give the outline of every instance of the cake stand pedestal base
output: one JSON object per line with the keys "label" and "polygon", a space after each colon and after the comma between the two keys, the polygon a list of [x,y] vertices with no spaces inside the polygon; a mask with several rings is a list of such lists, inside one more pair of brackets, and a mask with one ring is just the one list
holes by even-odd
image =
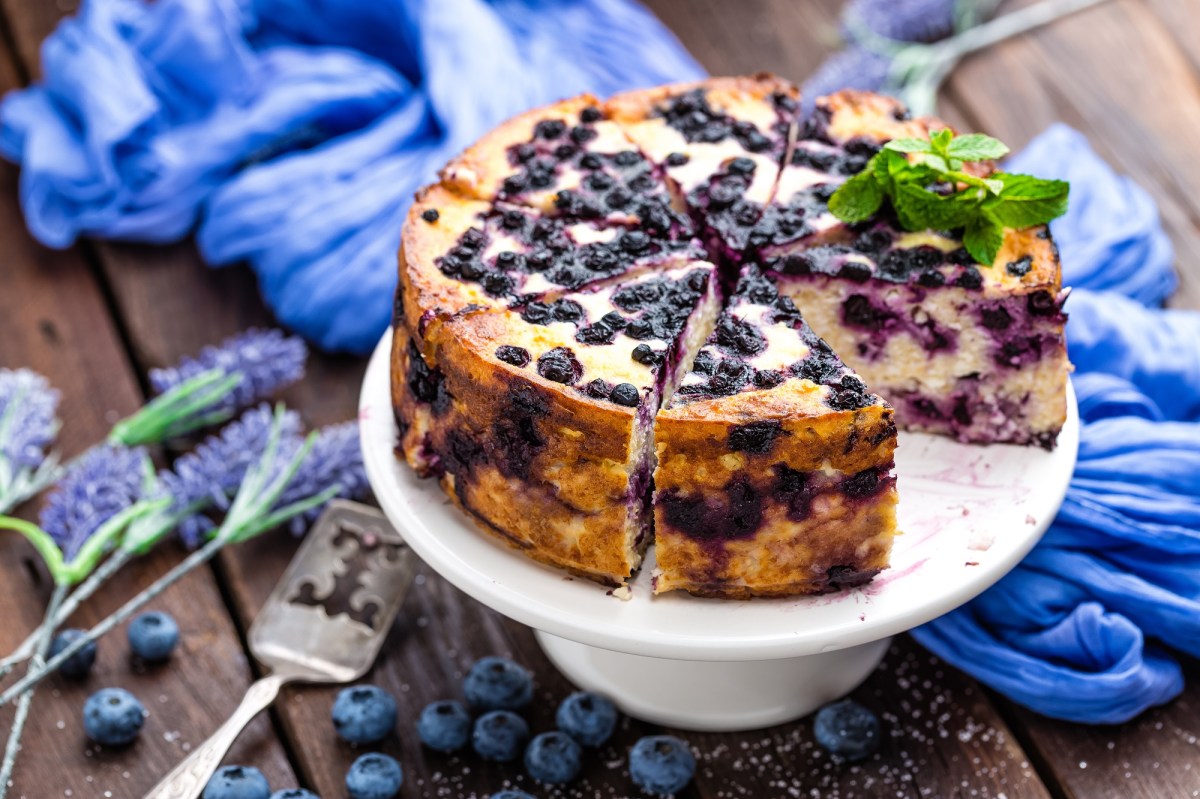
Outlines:
{"label": "cake stand pedestal base", "polygon": [[537,630],[536,637],[550,660],[576,685],[611,698],[625,714],[641,720],[693,731],[729,732],[759,729],[795,720],[850,692],[868,677],[886,653],[890,637],[839,650],[793,658],[753,661],[697,661],[666,659],[622,653],[583,644]]}

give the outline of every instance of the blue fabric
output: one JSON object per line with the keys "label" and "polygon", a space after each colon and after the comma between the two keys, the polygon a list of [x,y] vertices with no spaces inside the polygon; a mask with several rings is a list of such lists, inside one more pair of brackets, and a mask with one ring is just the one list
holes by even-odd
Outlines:
{"label": "blue fabric", "polygon": [[1062,508],[1042,542],[1014,571],[977,599],[913,632],[921,644],[1013,699],[1043,714],[1084,723],[1118,723],[1180,694],[1183,675],[1170,650],[1200,656],[1200,313],[1155,308],[1175,288],[1171,251],[1150,197],[1129,179],[1115,174],[1090,148],[1080,133],[1056,124],[1010,161],[1008,169],[1071,180],[1070,211],[1052,225],[1062,256],[1065,282],[1076,287],[1069,299],[1067,335],[1082,425],[1078,465]]}
{"label": "blue fabric", "polygon": [[326,349],[365,353],[375,344],[390,318],[400,224],[412,196],[450,156],[500,121],[529,107],[586,91],[602,95],[640,86],[700,77],[703,71],[663,26],[634,0],[144,0],[86,0],[77,16],[63,21],[42,47],[43,82],[7,96],[0,110],[0,154],[22,165],[20,193],[30,231],[49,247],[68,247],[79,235],[148,242],[178,241],[197,227],[201,254],[214,266],[247,260],[258,274],[264,296],[281,321]]}
{"label": "blue fabric", "polygon": [[[196,228],[201,251],[212,265],[248,260],[281,320],[325,348],[365,352],[376,342],[390,315],[399,224],[413,193],[452,154],[508,115],[586,89],[603,96],[630,87],[698,77],[702,71],[652,15],[626,0],[88,0],[76,18],[63,22],[43,47],[44,82],[8,96],[0,109],[0,153],[22,165],[21,197],[31,231],[49,246],[69,246],[79,235],[157,242],[177,240]],[[1200,656],[1200,314],[1155,309],[1175,288],[1171,248],[1149,195],[1098,159],[1080,133],[1056,125],[1011,160],[1008,168],[1071,181],[1071,211],[1053,224],[1071,296],[1068,334],[1083,425],[1079,464],[1062,510],[1042,543],[1018,568],[984,595],[913,633],[929,649],[1010,697],[1046,715],[1087,722],[1119,722],[1180,693],[1183,678],[1172,651]]]}

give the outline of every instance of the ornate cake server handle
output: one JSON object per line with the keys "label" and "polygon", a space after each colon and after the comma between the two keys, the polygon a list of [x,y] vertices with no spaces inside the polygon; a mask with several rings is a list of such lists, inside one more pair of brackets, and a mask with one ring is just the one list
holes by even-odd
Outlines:
{"label": "ornate cake server handle", "polygon": [[146,795],[144,799],[198,799],[225,755],[241,732],[254,718],[274,701],[283,685],[299,678],[295,675],[272,674],[261,679],[250,686],[242,702],[227,721],[202,745],[195,750]]}

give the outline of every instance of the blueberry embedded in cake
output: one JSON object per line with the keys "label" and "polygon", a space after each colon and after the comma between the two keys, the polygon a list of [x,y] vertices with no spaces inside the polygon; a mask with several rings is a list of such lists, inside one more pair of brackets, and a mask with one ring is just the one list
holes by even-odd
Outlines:
{"label": "blueberry embedded in cake", "polygon": [[790,136],[794,130],[799,94],[793,84],[765,74],[752,77],[712,79],[698,83],[672,85],[625,93],[609,100],[606,106],[611,116],[651,159],[660,164],[674,192],[698,221],[704,223],[707,242],[717,255],[738,261],[750,233],[773,193]]}
{"label": "blueberry embedded in cake", "polygon": [[432,321],[425,331],[425,356],[410,346],[399,360],[411,376],[394,383],[406,431],[401,441],[409,461],[439,475],[448,494],[482,526],[535,558],[615,586],[623,583],[637,567],[649,538],[646,506],[652,462],[653,418],[710,330],[720,304],[713,266],[697,262],[594,290],[568,293],[551,301],[531,301],[508,310],[484,309]]}
{"label": "blueberry embedded in cake", "polygon": [[[992,265],[978,265],[957,237],[944,231],[904,231],[887,205],[873,218],[858,224],[845,224],[828,211],[829,198],[844,181],[861,171],[885,142],[899,136],[927,137],[930,131],[947,127],[936,119],[910,119],[897,101],[862,92],[842,92],[818,101],[814,119],[794,147],[774,198],[751,237],[754,254],[776,278],[780,289],[802,309],[808,322],[869,384],[896,407],[898,422],[908,429],[946,434],[965,442],[1035,444],[1051,448],[1065,419],[1065,384],[1069,368],[1063,336],[1065,300],[1057,251],[1046,227],[1005,230],[1002,247]],[[966,164],[967,169],[984,177],[993,169],[990,162]]]}
{"label": "blueberry embedded in cake", "polygon": [[664,230],[542,214],[533,209],[502,203],[491,204],[469,198],[437,185],[423,191],[410,211],[402,240],[401,291],[404,315],[416,320],[431,314],[453,314],[470,307],[508,307],[526,297],[577,289],[654,266],[663,268],[687,258],[704,257],[685,218]]}
{"label": "blueberry embedded in cake", "polygon": [[463,152],[442,171],[443,182],[465,194],[482,200],[529,206],[549,215],[564,215],[579,219],[601,219],[665,230],[678,217],[659,170],[610,118],[602,103],[590,95],[583,95],[521,114],[498,127]]}
{"label": "blueberry embedded in cake", "polygon": [[895,524],[896,489],[893,471],[896,430],[891,407],[872,392],[806,324],[792,302],[755,266],[745,267],[736,293],[669,404],[656,418],[655,437],[658,463],[655,473],[655,593],[681,589],[698,595],[737,598],[817,593],[866,582],[887,565]]}

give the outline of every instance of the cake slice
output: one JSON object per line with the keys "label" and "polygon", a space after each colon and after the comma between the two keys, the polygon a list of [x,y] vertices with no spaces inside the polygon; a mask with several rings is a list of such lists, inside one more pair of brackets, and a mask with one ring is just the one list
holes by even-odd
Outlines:
{"label": "cake slice", "polygon": [[688,256],[704,258],[685,219],[663,231],[652,231],[642,226],[546,215],[527,207],[471,199],[439,183],[420,191],[408,215],[401,243],[400,310],[409,321],[413,335],[420,335],[420,319],[453,314],[472,307],[507,307],[525,297],[576,289],[665,262],[675,263]]}
{"label": "cake slice", "polygon": [[814,593],[865,583],[887,565],[895,526],[896,489],[893,471],[896,430],[890,405],[870,393],[864,384],[805,323],[796,307],[753,265],[744,269],[735,294],[695,362],[655,424],[656,459],[654,508],[657,569],[654,576],[655,593],[683,589],[697,595],[736,598]]}
{"label": "cake slice", "polygon": [[401,430],[401,451],[418,473],[439,475],[446,493],[484,528],[539,560],[611,585],[621,585],[639,564],[648,538],[647,498],[653,455],[653,418],[710,330],[718,310],[719,294],[712,264],[698,262],[658,274],[646,274],[617,285],[564,295],[553,301],[529,302],[510,310],[485,309],[432,320],[424,332],[424,351],[413,346],[403,325],[397,325],[393,365],[393,397]]}
{"label": "cake slice", "polygon": [[636,224],[654,230],[665,230],[676,222],[677,215],[659,171],[612,120],[598,99],[585,94],[520,114],[491,131],[446,166],[440,175],[445,184],[475,199],[531,206],[546,214],[562,214],[582,219],[597,219]]}
{"label": "cake slice", "polygon": [[[1004,242],[992,266],[977,265],[951,231],[903,231],[888,208],[866,223],[847,225],[828,212],[828,199],[846,178],[862,170],[885,141],[900,136],[923,136],[946,125],[932,119],[909,119],[899,102],[870,93],[842,92],[818,101],[815,118],[796,145],[782,174],[776,196],[751,236],[752,254],[769,271],[781,291],[798,305],[811,325],[870,386],[895,406],[898,422],[906,428],[950,435],[964,442],[1034,444],[1052,448],[1066,416],[1065,384],[1069,370],[1064,340],[1063,290],[1057,250],[1046,227],[1005,231]],[[967,164],[975,172],[987,174],[990,164]]]}
{"label": "cake slice", "polygon": [[652,161],[661,164],[674,191],[697,221],[703,224],[709,251],[736,260],[772,194],[790,138],[794,133],[799,91],[791,84],[773,76],[762,74],[751,77],[721,78],[634,91],[612,97],[605,106],[611,116]]}

